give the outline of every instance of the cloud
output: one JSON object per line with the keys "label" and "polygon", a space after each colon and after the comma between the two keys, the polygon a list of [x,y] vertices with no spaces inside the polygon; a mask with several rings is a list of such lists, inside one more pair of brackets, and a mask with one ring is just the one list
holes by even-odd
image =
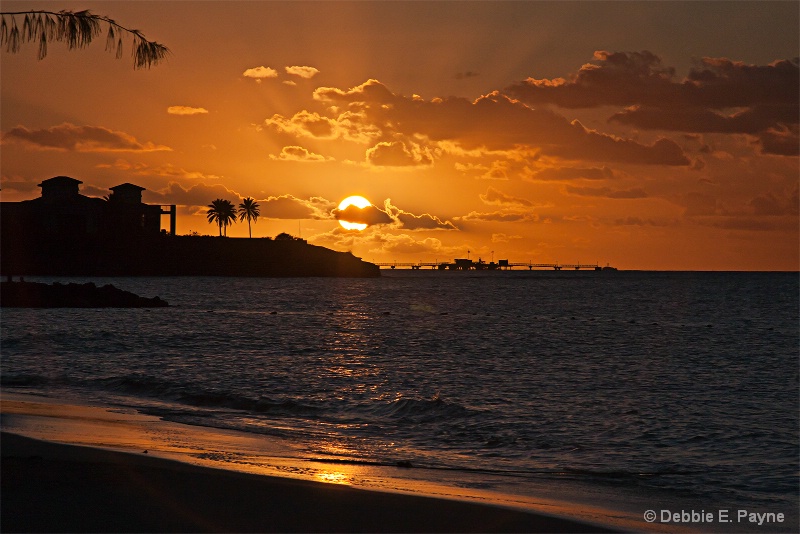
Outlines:
{"label": "cloud", "polygon": [[390,199],[385,199],[383,209],[371,205],[362,209],[352,205],[343,210],[335,209],[330,212],[333,218],[350,222],[366,224],[370,226],[381,225],[387,225],[394,229],[401,229],[414,231],[419,230],[455,230],[459,229],[451,222],[442,220],[437,216],[426,213],[418,215],[411,213],[393,205]]}
{"label": "cloud", "polygon": [[167,114],[178,115],[186,115],[207,114],[208,110],[204,108],[200,107],[178,106],[171,106],[167,108]]}
{"label": "cloud", "polygon": [[629,216],[624,218],[616,219],[613,224],[617,226],[645,226],[660,227],[673,226],[678,224],[677,221],[658,221],[651,219],[643,219],[639,217]]}
{"label": "cloud", "polygon": [[285,69],[286,73],[292,75],[307,79],[311,78],[321,71],[313,67],[305,66],[286,66]]}
{"label": "cloud", "polygon": [[242,76],[255,79],[259,83],[266,78],[278,78],[278,72],[274,69],[268,67],[262,66],[257,67],[245,69]]}
{"label": "cloud", "polygon": [[759,136],[759,140],[762,146],[762,153],[787,156],[796,156],[800,155],[800,139],[797,124],[790,127],[776,128],[771,128],[763,132]]}
{"label": "cloud", "polygon": [[2,143],[18,143],[35,150],[49,150],[83,152],[137,152],[172,151],[170,147],[155,144],[151,142],[140,143],[132,136],[123,132],[95,126],[78,126],[68,123],[64,123],[54,127],[36,130],[30,130],[23,126],[14,127],[2,136]]}
{"label": "cloud", "polygon": [[265,218],[276,219],[307,219],[324,220],[332,218],[330,212],[336,206],[333,202],[321,197],[311,197],[307,199],[303,199],[287,194],[279,196],[271,196],[265,199],[259,199],[258,201],[261,207],[261,216]]}
{"label": "cloud", "polygon": [[278,156],[272,155],[268,156],[273,160],[289,161],[302,162],[321,162],[334,160],[331,158],[327,158],[324,156],[311,152],[304,147],[296,146],[286,146],[282,148],[281,152]]}
{"label": "cloud", "polygon": [[581,196],[600,197],[619,199],[635,199],[648,198],[649,195],[641,188],[636,188],[625,190],[616,190],[606,187],[581,187],[567,186],[566,191],[570,194]]}
{"label": "cloud", "polygon": [[508,176],[510,163],[506,160],[494,160],[488,166],[481,164],[466,163],[466,164],[455,162],[455,169],[461,172],[472,172],[476,171],[478,174],[475,178],[486,180],[508,180]]}
{"label": "cloud", "polygon": [[528,212],[524,212],[503,210],[488,213],[484,213],[473,211],[466,215],[454,218],[455,220],[473,222],[471,221],[494,222],[534,222],[539,220],[538,215]]}
{"label": "cloud", "polygon": [[387,225],[395,222],[394,218],[388,213],[373,205],[370,205],[364,208],[359,208],[355,205],[351,205],[342,210],[336,209],[332,210],[331,215],[337,220],[341,220],[354,223],[367,224],[368,226],[379,225]]}
{"label": "cloud", "polygon": [[791,194],[784,197],[779,196],[773,193],[765,193],[754,198],[749,202],[749,206],[755,215],[762,216],[797,216],[800,211],[800,191],[796,187]]}
{"label": "cloud", "polygon": [[513,205],[529,207],[533,206],[532,202],[526,199],[510,196],[490,186],[485,194],[480,194],[479,197],[485,204],[496,205]]}
{"label": "cloud", "polygon": [[377,126],[366,121],[363,113],[348,111],[343,112],[335,118],[329,118],[318,113],[303,110],[288,118],[277,113],[265,121],[265,125],[279,132],[302,138],[308,138],[325,140],[342,139],[363,144],[372,143],[383,134]]}
{"label": "cloud", "polygon": [[405,211],[391,204],[391,199],[386,199],[384,203],[385,212],[397,223],[396,227],[409,230],[456,230],[458,229],[451,221],[442,221],[439,217],[426,213],[418,215]]}
{"label": "cloud", "polygon": [[617,52],[597,51],[593,62],[585,65],[569,79],[538,80],[531,78],[505,88],[508,94],[530,105],[553,104],[567,108],[585,108],[612,105],[626,107],[610,116],[609,121],[642,129],[696,133],[743,133],[757,136],[764,153],[795,156],[798,151],[797,135],[776,136],[771,132],[791,130],[800,123],[800,85],[797,81],[800,74],[799,59],[777,60],[767,65],[751,65],[725,58],[704,58],[681,80],[676,79],[674,68],[664,66],[658,56],[650,52]]}
{"label": "cloud", "polygon": [[407,234],[392,235],[388,234],[380,234],[373,237],[371,241],[379,246],[369,250],[371,253],[380,254],[395,254],[399,255],[410,254],[426,255],[445,254],[451,255],[453,251],[458,249],[451,247],[445,247],[439,239],[428,237],[422,239],[418,239]]}
{"label": "cloud", "polygon": [[389,255],[399,255],[412,254],[433,257],[437,255],[441,257],[448,257],[462,251],[464,247],[446,247],[438,238],[428,237],[420,239],[408,234],[391,234],[382,231],[376,227],[360,232],[349,231],[338,227],[330,231],[310,237],[309,242],[341,250],[348,250],[357,247],[368,247],[368,254]]}
{"label": "cloud", "polygon": [[534,171],[529,169],[529,174],[525,177],[530,180],[539,181],[564,181],[577,179],[596,180],[614,179],[614,174],[612,170],[607,167],[591,167],[587,168],[583,167],[552,167]]}
{"label": "cloud", "polygon": [[513,240],[523,239],[523,237],[519,235],[508,235],[504,233],[493,233],[491,237],[491,242],[496,243],[507,243]]}
{"label": "cloud", "polygon": [[158,176],[170,178],[177,178],[197,180],[224,180],[223,176],[208,174],[198,171],[189,171],[181,167],[168,163],[157,166],[152,166],[141,162],[137,163],[131,162],[124,159],[118,159],[112,164],[97,164],[95,168],[107,168],[130,172],[136,175],[145,176]]}
{"label": "cloud", "polygon": [[455,80],[456,79],[463,79],[475,77],[476,77],[480,75],[476,72],[470,71],[466,71],[464,72],[459,72],[454,75]]}
{"label": "cloud", "polygon": [[220,184],[208,185],[204,183],[195,184],[187,188],[176,182],[170,182],[165,188],[158,190],[144,190],[142,197],[144,202],[155,204],[174,204],[187,207],[188,213],[196,213],[205,212],[207,205],[217,198],[229,199],[236,204],[242,196]]}
{"label": "cloud", "polygon": [[396,95],[377,80],[369,80],[362,85],[346,90],[327,87],[318,88],[313,95],[319,101],[348,103],[351,110],[359,110],[371,124],[381,125],[381,129],[414,138],[426,138],[434,142],[454,142],[462,149],[515,150],[521,147],[568,159],[585,159],[599,161],[615,161],[644,164],[686,165],[690,163],[677,144],[667,139],[660,139],[652,145],[644,145],[632,140],[615,137],[584,128],[577,120],[571,122],[550,110],[531,108],[520,102],[512,100],[496,91],[472,101],[460,97],[436,98],[430,101]]}
{"label": "cloud", "polygon": [[28,193],[27,192],[39,191],[38,184],[42,179],[28,180],[17,178],[12,179],[3,177],[2,181],[0,181],[0,189],[5,190],[11,190]]}
{"label": "cloud", "polygon": [[433,158],[429,150],[416,143],[399,141],[391,141],[387,142],[381,142],[370,148],[366,152],[366,157],[367,163],[373,166],[384,167],[427,166],[433,165]]}
{"label": "cloud", "polygon": [[696,133],[742,133],[755,134],[780,124],[796,124],[800,111],[798,104],[758,105],[729,115],[712,110],[701,108],[692,108],[670,109],[634,106],[611,116],[608,120],[644,129],[667,130]]}
{"label": "cloud", "polygon": [[683,107],[700,107],[714,109],[745,107],[765,103],[796,104],[800,98],[800,90],[797,83],[798,73],[798,59],[777,61],[765,66],[749,65],[724,58],[703,58],[698,66],[693,68],[684,80],[675,80],[675,68],[663,65],[660,57],[648,51],[634,52],[595,51],[593,62],[583,65],[578,72],[566,79],[560,78],[550,80],[529,78],[505,88],[506,93],[529,104],[553,104],[567,108],[584,108],[608,105],[626,106],[641,105],[659,108],[679,109]]}

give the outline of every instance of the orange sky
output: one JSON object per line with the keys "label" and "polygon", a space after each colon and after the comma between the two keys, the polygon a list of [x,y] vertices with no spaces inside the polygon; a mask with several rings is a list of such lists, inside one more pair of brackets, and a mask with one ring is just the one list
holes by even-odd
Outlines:
{"label": "orange sky", "polygon": [[[1,51],[2,201],[37,198],[41,180],[63,174],[83,180],[83,194],[103,197],[110,187],[127,181],[145,187],[144,201],[179,205],[178,233],[218,233],[205,219],[206,205],[216,198],[255,197],[261,205],[261,218],[253,227],[254,237],[299,233],[311,243],[351,252],[369,261],[434,261],[465,257],[548,263],[609,263],[623,269],[717,270],[799,270],[798,218],[798,50],[797,2],[324,2],[3,2],[2,11],[33,9],[91,9],[170,47],[169,60],[149,70],[133,71],[128,40],[122,60],[104,51],[104,35],[85,50],[68,52],[62,43],[51,43],[46,59],[37,61],[35,44],[26,44],[17,55]],[[342,230],[333,211],[344,196],[365,195],[377,208],[366,214],[374,224],[362,232]],[[247,237],[246,223],[228,229],[230,236]]]}

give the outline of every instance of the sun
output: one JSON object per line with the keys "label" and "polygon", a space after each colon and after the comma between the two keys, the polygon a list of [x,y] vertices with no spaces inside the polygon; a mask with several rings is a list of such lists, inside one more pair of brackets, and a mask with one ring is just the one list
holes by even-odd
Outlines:
{"label": "sun", "polygon": [[[341,201],[338,206],[338,210],[344,210],[351,205],[361,209],[371,206],[371,202],[362,196],[354,195],[355,196],[350,196]],[[356,223],[339,219],[339,224],[344,228],[348,230],[364,230],[368,225],[365,223]]]}

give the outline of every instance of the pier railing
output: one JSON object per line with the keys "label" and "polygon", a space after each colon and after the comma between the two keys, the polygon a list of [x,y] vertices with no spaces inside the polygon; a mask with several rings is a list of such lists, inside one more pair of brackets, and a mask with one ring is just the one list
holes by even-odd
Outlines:
{"label": "pier railing", "polygon": [[492,262],[488,263],[480,261],[468,261],[460,260],[454,263],[446,262],[386,262],[374,263],[382,269],[406,269],[419,270],[425,268],[437,270],[511,270],[515,268],[524,268],[530,270],[600,270],[604,269],[597,264],[572,264],[517,262],[509,262],[502,260],[498,263]]}

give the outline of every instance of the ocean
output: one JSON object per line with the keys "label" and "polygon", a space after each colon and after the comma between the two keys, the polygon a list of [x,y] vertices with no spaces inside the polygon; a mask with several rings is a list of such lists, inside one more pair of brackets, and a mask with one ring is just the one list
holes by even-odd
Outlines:
{"label": "ocean", "polygon": [[722,529],[795,531],[798,525],[800,292],[797,273],[489,271],[483,272],[396,271],[375,279],[305,278],[94,278],[96,285],[110,284],[146,297],[160,296],[173,306],[162,309],[2,309],[0,354],[2,391],[31,393],[127,408],[176,422],[238,431],[287,444],[297,457],[335,464],[409,467],[402,476],[513,496],[584,495],[587,502],[615,505],[641,515],[646,511],[732,511],[784,514],[784,523],[769,525],[738,523]]}

